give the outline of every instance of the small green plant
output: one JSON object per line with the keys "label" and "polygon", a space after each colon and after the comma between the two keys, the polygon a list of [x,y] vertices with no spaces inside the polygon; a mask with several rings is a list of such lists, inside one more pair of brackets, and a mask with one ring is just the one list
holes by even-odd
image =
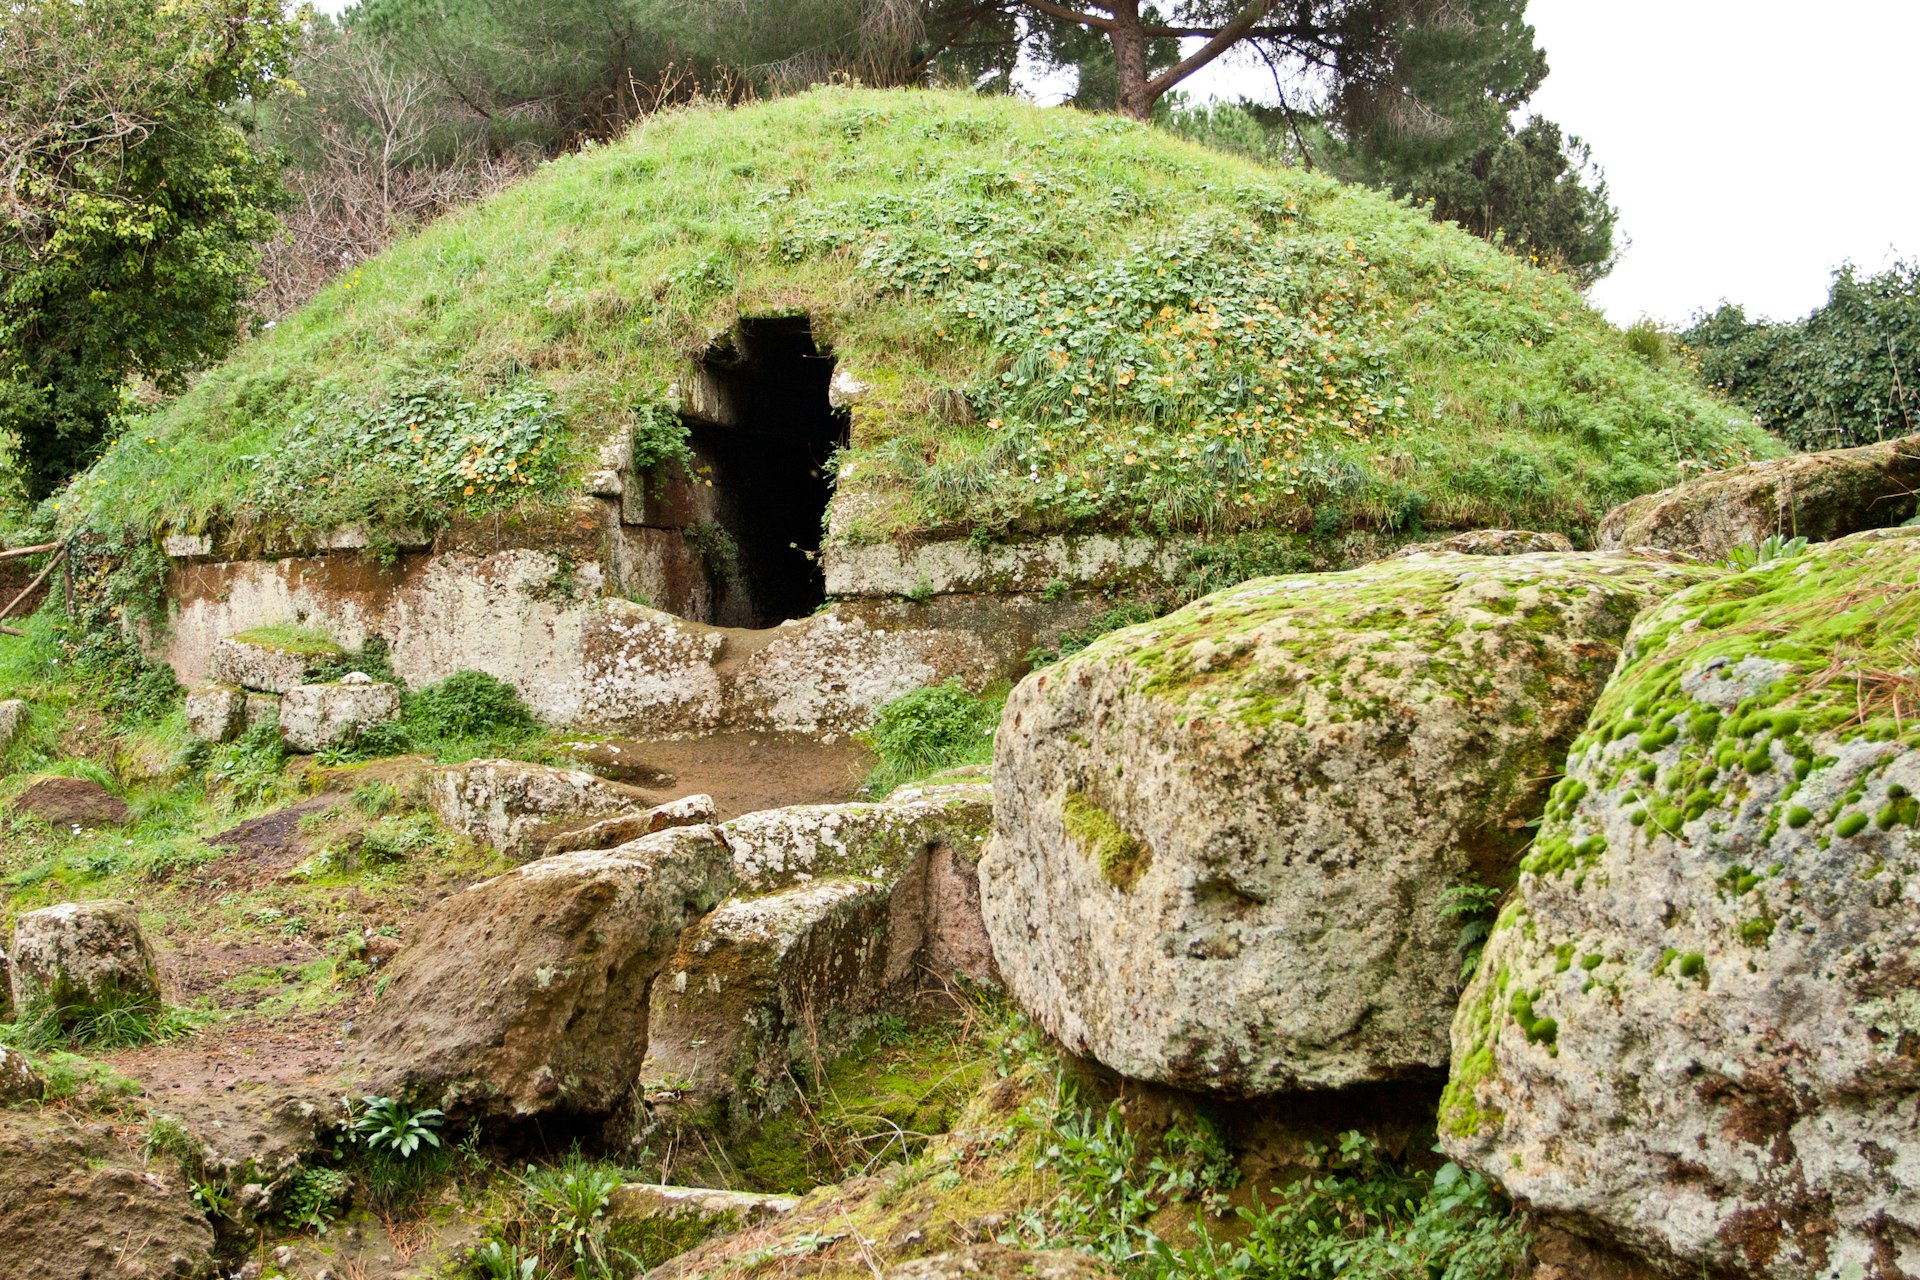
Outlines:
{"label": "small green plant", "polygon": [[1439,909],[1442,918],[1458,923],[1459,929],[1454,949],[1462,958],[1458,978],[1463,984],[1472,977],[1496,918],[1502,891],[1475,884],[1453,886],[1441,895]]}
{"label": "small green plant", "polygon": [[330,1224],[337,1219],[348,1198],[351,1188],[351,1177],[343,1171],[323,1166],[309,1166],[300,1170],[291,1181],[279,1216],[286,1225],[297,1230],[309,1230],[324,1234]]}
{"label": "small green plant", "polygon": [[85,1003],[62,1003],[41,995],[16,1012],[13,1024],[0,1024],[0,1042],[27,1052],[39,1053],[69,1047],[98,1051],[137,1047],[185,1035],[207,1021],[208,1013],[165,1005],[146,997],[113,989]]}
{"label": "small green plant", "polygon": [[351,1130],[356,1141],[372,1153],[386,1155],[403,1162],[411,1159],[424,1146],[440,1148],[441,1140],[438,1133],[444,1118],[442,1110],[432,1108],[416,1110],[390,1097],[370,1095],[362,1098],[358,1109],[351,1109]]}
{"label": "small green plant", "polygon": [[1738,571],[1745,571],[1799,556],[1806,550],[1809,541],[1804,537],[1784,538],[1777,533],[1760,542],[1734,548],[1725,562],[1726,567]]}
{"label": "small green plant", "polygon": [[541,1266],[541,1257],[536,1253],[523,1253],[520,1246],[496,1241],[487,1242],[475,1248],[467,1259],[467,1275],[473,1280],[535,1280]]}
{"label": "small green plant", "polygon": [[740,551],[736,539],[728,529],[715,521],[704,521],[687,528],[685,535],[688,545],[700,559],[710,580],[716,584],[726,586],[737,584],[741,579]]}
{"label": "small green plant", "polygon": [[217,748],[207,771],[209,782],[226,786],[235,808],[243,808],[267,800],[279,789],[289,755],[281,739],[277,723],[264,721],[249,728],[234,742]]}
{"label": "small green plant", "polygon": [[875,794],[883,794],[916,778],[959,765],[991,760],[993,735],[1004,698],[989,698],[971,694],[957,678],[906,693],[882,706],[875,726],[860,737],[880,757],[880,764],[866,786]]}
{"label": "small green plant", "polygon": [[576,1277],[589,1280],[618,1275],[616,1268],[638,1268],[638,1259],[608,1240],[606,1212],[614,1191],[622,1184],[618,1170],[589,1161],[576,1150],[555,1167],[544,1169],[529,1168],[521,1180],[529,1222],[542,1247],[542,1256],[570,1267]]}

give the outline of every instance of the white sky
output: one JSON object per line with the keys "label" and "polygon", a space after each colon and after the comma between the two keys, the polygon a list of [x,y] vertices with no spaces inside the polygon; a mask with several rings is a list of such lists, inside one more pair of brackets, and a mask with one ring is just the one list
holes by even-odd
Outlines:
{"label": "white sky", "polygon": [[[1825,0],[1814,10],[1782,0],[1531,0],[1527,10],[1552,71],[1530,105],[1588,141],[1607,178],[1631,246],[1612,274],[1593,288],[1592,298],[1620,324],[1648,315],[1676,324],[1724,299],[1744,304],[1752,316],[1793,319],[1824,301],[1831,269],[1848,259],[1872,271],[1903,255],[1920,257],[1920,164],[1914,163],[1915,101],[1913,55],[1920,46],[1920,0]],[[1185,86],[1197,96],[1272,97],[1266,71],[1218,64]],[[337,12],[347,0],[320,0],[320,8]]]}
{"label": "white sky", "polygon": [[[1915,50],[1920,48],[1920,4],[1913,0],[1826,0],[1814,9],[1777,0],[1531,0],[1526,11],[1552,70],[1530,106],[1586,140],[1603,168],[1631,246],[1612,274],[1593,288],[1591,298],[1620,324],[1648,315],[1676,324],[1723,299],[1744,304],[1752,316],[1793,319],[1824,302],[1831,270],[1846,259],[1876,270],[1900,256],[1920,256],[1920,164],[1915,164]],[[1204,89],[1230,98],[1272,89],[1268,74],[1226,67]]]}

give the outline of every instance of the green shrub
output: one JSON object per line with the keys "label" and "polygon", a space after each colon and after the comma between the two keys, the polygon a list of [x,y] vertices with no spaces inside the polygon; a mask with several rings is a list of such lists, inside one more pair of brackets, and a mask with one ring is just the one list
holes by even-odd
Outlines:
{"label": "green shrub", "polygon": [[1725,303],[1714,313],[1699,315],[1681,337],[1706,377],[1752,409],[1760,423],[1799,449],[1823,449],[1863,444],[1920,430],[1920,263],[1899,263],[1876,275],[1862,277],[1850,263],[1834,273],[1828,301],[1803,319],[1783,324],[1749,320],[1741,307]]}
{"label": "green shrub", "polygon": [[538,728],[530,711],[512,686],[486,673],[469,670],[460,672],[439,683],[419,689],[407,699],[402,722],[409,736],[419,745],[478,738],[519,736]]}
{"label": "green shrub", "polygon": [[881,762],[866,785],[873,794],[880,795],[917,778],[956,766],[991,761],[993,735],[1004,699],[971,695],[957,677],[943,683],[911,691],[882,706],[875,727],[859,736],[878,756]]}

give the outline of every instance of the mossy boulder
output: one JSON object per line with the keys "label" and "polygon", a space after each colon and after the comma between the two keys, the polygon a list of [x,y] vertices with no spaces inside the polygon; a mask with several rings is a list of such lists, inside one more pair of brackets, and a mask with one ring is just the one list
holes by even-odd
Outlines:
{"label": "mossy boulder", "polygon": [[1617,1244],[1677,1273],[1801,1278],[1914,1275],[1920,1244],[1920,968],[1920,678],[1914,645],[1920,617],[1920,530],[1883,530],[1817,546],[1800,556],[1715,580],[1674,597],[1635,624],[1621,665],[1579,739],[1453,1027],[1453,1073],[1439,1117],[1451,1155],[1497,1179],[1538,1213]]}
{"label": "mossy boulder", "polygon": [[1647,605],[1713,571],[1610,555],[1559,553],[1484,556],[1435,553],[1339,573],[1253,580],[1154,622],[1114,633],[1013,690],[997,737],[995,834],[981,864],[984,917],[1009,991],[1067,1046],[1135,1079],[1245,1096],[1434,1075],[1444,1069],[1456,988],[1458,923],[1443,915],[1444,895],[1461,884],[1499,885],[1525,842],[1565,748],[1597,699],[1632,619]]}
{"label": "mossy boulder", "polygon": [[136,907],[127,902],[97,901],[82,903],[69,902],[22,914],[16,922],[10,953],[12,994],[16,1011],[23,1017],[37,1007],[51,1007],[62,1022],[71,1023],[107,1010],[158,1010],[163,1002],[154,955],[141,928]]}
{"label": "mossy boulder", "polygon": [[281,626],[261,628],[221,640],[209,658],[210,680],[245,690],[282,695],[307,682],[344,657],[343,648],[324,636],[290,627]]}
{"label": "mossy boulder", "polygon": [[1660,547],[1715,561],[1774,535],[1824,541],[1871,529],[1899,526],[1920,512],[1920,435],[1868,446],[1806,454],[1744,465],[1706,475],[1681,485],[1633,499],[1608,514],[1601,523],[1597,541],[1602,548]]}

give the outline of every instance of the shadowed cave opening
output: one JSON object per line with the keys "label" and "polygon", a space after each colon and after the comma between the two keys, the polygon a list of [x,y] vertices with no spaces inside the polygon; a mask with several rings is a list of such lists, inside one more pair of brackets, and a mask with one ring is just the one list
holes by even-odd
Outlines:
{"label": "shadowed cave opening", "polygon": [[693,456],[692,480],[666,478],[668,520],[684,541],[679,557],[686,570],[662,607],[714,625],[760,629],[812,614],[825,600],[825,579],[818,557],[832,485],[829,463],[834,451],[847,443],[851,415],[828,402],[835,357],[816,343],[808,316],[747,317],[705,354],[681,409]]}

